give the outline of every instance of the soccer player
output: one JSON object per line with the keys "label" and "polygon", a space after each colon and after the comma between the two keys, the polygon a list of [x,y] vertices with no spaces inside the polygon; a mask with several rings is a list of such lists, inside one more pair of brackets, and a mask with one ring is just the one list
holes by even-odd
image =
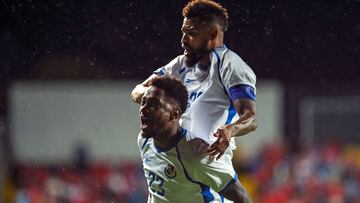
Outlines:
{"label": "soccer player", "polygon": [[202,154],[198,153],[196,136],[180,126],[179,121],[180,117],[187,107],[187,90],[181,82],[175,78],[170,76],[152,78],[148,83],[149,87],[142,97],[140,111],[141,130],[138,139],[138,144],[143,162],[143,169],[148,182],[149,190],[148,203],[156,203],[165,202],[178,203],[223,202],[223,196],[237,203],[247,202],[251,202],[248,194],[238,181],[237,176],[231,164],[231,160],[228,156],[224,156],[218,160],[213,160],[206,154]]}
{"label": "soccer player", "polygon": [[178,56],[166,65],[158,69],[147,79],[143,83],[136,86],[132,92],[131,97],[134,102],[140,103],[141,98],[145,91],[149,86],[149,81],[156,76],[173,75],[182,81],[186,86],[188,93],[188,109],[182,116],[180,120],[181,126],[187,129],[210,144],[207,152],[213,157],[220,158],[223,154],[232,157],[232,150],[236,148],[233,137],[244,135],[256,129],[257,125],[256,118],[256,90],[255,86],[256,80],[256,76],[249,66],[235,53],[229,49],[224,44],[224,34],[228,27],[228,14],[226,9],[216,2],[209,0],[195,0],[190,2],[183,8],[182,13],[184,18],[181,30],[183,34],[181,39],[181,43],[184,50],[183,54]]}

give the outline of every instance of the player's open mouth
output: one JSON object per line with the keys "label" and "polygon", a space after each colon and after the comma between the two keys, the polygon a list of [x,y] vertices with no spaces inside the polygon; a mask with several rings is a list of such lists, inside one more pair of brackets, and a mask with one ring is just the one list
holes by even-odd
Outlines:
{"label": "player's open mouth", "polygon": [[141,124],[140,127],[141,130],[146,131],[149,127],[149,125],[145,124]]}
{"label": "player's open mouth", "polygon": [[141,124],[140,127],[142,129],[146,129],[146,128],[150,127],[150,126],[152,122],[153,121],[149,118],[141,116],[140,119]]}
{"label": "player's open mouth", "polygon": [[184,55],[187,56],[191,55],[191,51],[190,51],[187,49],[184,50]]}

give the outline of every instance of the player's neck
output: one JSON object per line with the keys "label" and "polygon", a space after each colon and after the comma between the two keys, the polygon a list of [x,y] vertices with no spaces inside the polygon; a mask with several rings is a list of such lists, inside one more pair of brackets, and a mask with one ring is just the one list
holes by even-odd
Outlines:
{"label": "player's neck", "polygon": [[217,35],[216,39],[212,40],[210,44],[210,47],[212,47],[212,49],[215,49],[223,46],[224,44],[224,33],[220,32],[218,36]]}
{"label": "player's neck", "polygon": [[215,40],[214,41],[213,47],[215,48],[223,46],[224,40],[224,34],[223,32],[219,32],[219,33]]}
{"label": "player's neck", "polygon": [[156,146],[166,150],[172,147],[182,136],[180,133],[180,127],[177,123],[177,125],[172,126],[167,130],[164,131],[154,139],[154,143]]}
{"label": "player's neck", "polygon": [[205,56],[199,61],[200,67],[206,67],[206,69],[209,67],[210,63],[210,57],[211,56],[207,55]]}
{"label": "player's neck", "polygon": [[[213,49],[221,47],[224,45],[223,42],[223,37],[218,37],[217,39],[213,41],[210,45],[212,48],[210,49]],[[210,64],[210,54],[205,56],[199,61],[199,64],[202,66],[200,67],[204,67],[208,68]]]}

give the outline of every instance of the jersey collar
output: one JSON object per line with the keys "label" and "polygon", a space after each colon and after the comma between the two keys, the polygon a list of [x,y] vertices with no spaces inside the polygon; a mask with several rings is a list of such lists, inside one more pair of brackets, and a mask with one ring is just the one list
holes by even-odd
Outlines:
{"label": "jersey collar", "polygon": [[162,148],[158,146],[157,147],[153,141],[153,145],[154,147],[158,153],[165,152],[169,151],[170,150],[176,146],[180,141],[181,140],[184,138],[187,132],[187,130],[181,127],[179,127],[179,131],[178,131],[180,135],[174,143],[167,148]]}

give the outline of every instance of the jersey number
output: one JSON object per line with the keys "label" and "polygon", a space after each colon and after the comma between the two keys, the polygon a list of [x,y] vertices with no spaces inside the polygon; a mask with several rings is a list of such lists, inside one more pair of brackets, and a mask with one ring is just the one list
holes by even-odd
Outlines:
{"label": "jersey number", "polygon": [[150,188],[153,192],[158,194],[159,195],[164,196],[165,194],[164,189],[162,188],[164,181],[162,177],[158,176],[154,173],[150,171],[149,174],[149,184]]}
{"label": "jersey number", "polygon": [[193,91],[195,92],[191,92],[189,96],[188,104],[188,108],[191,104],[192,103],[204,92],[199,92]]}

